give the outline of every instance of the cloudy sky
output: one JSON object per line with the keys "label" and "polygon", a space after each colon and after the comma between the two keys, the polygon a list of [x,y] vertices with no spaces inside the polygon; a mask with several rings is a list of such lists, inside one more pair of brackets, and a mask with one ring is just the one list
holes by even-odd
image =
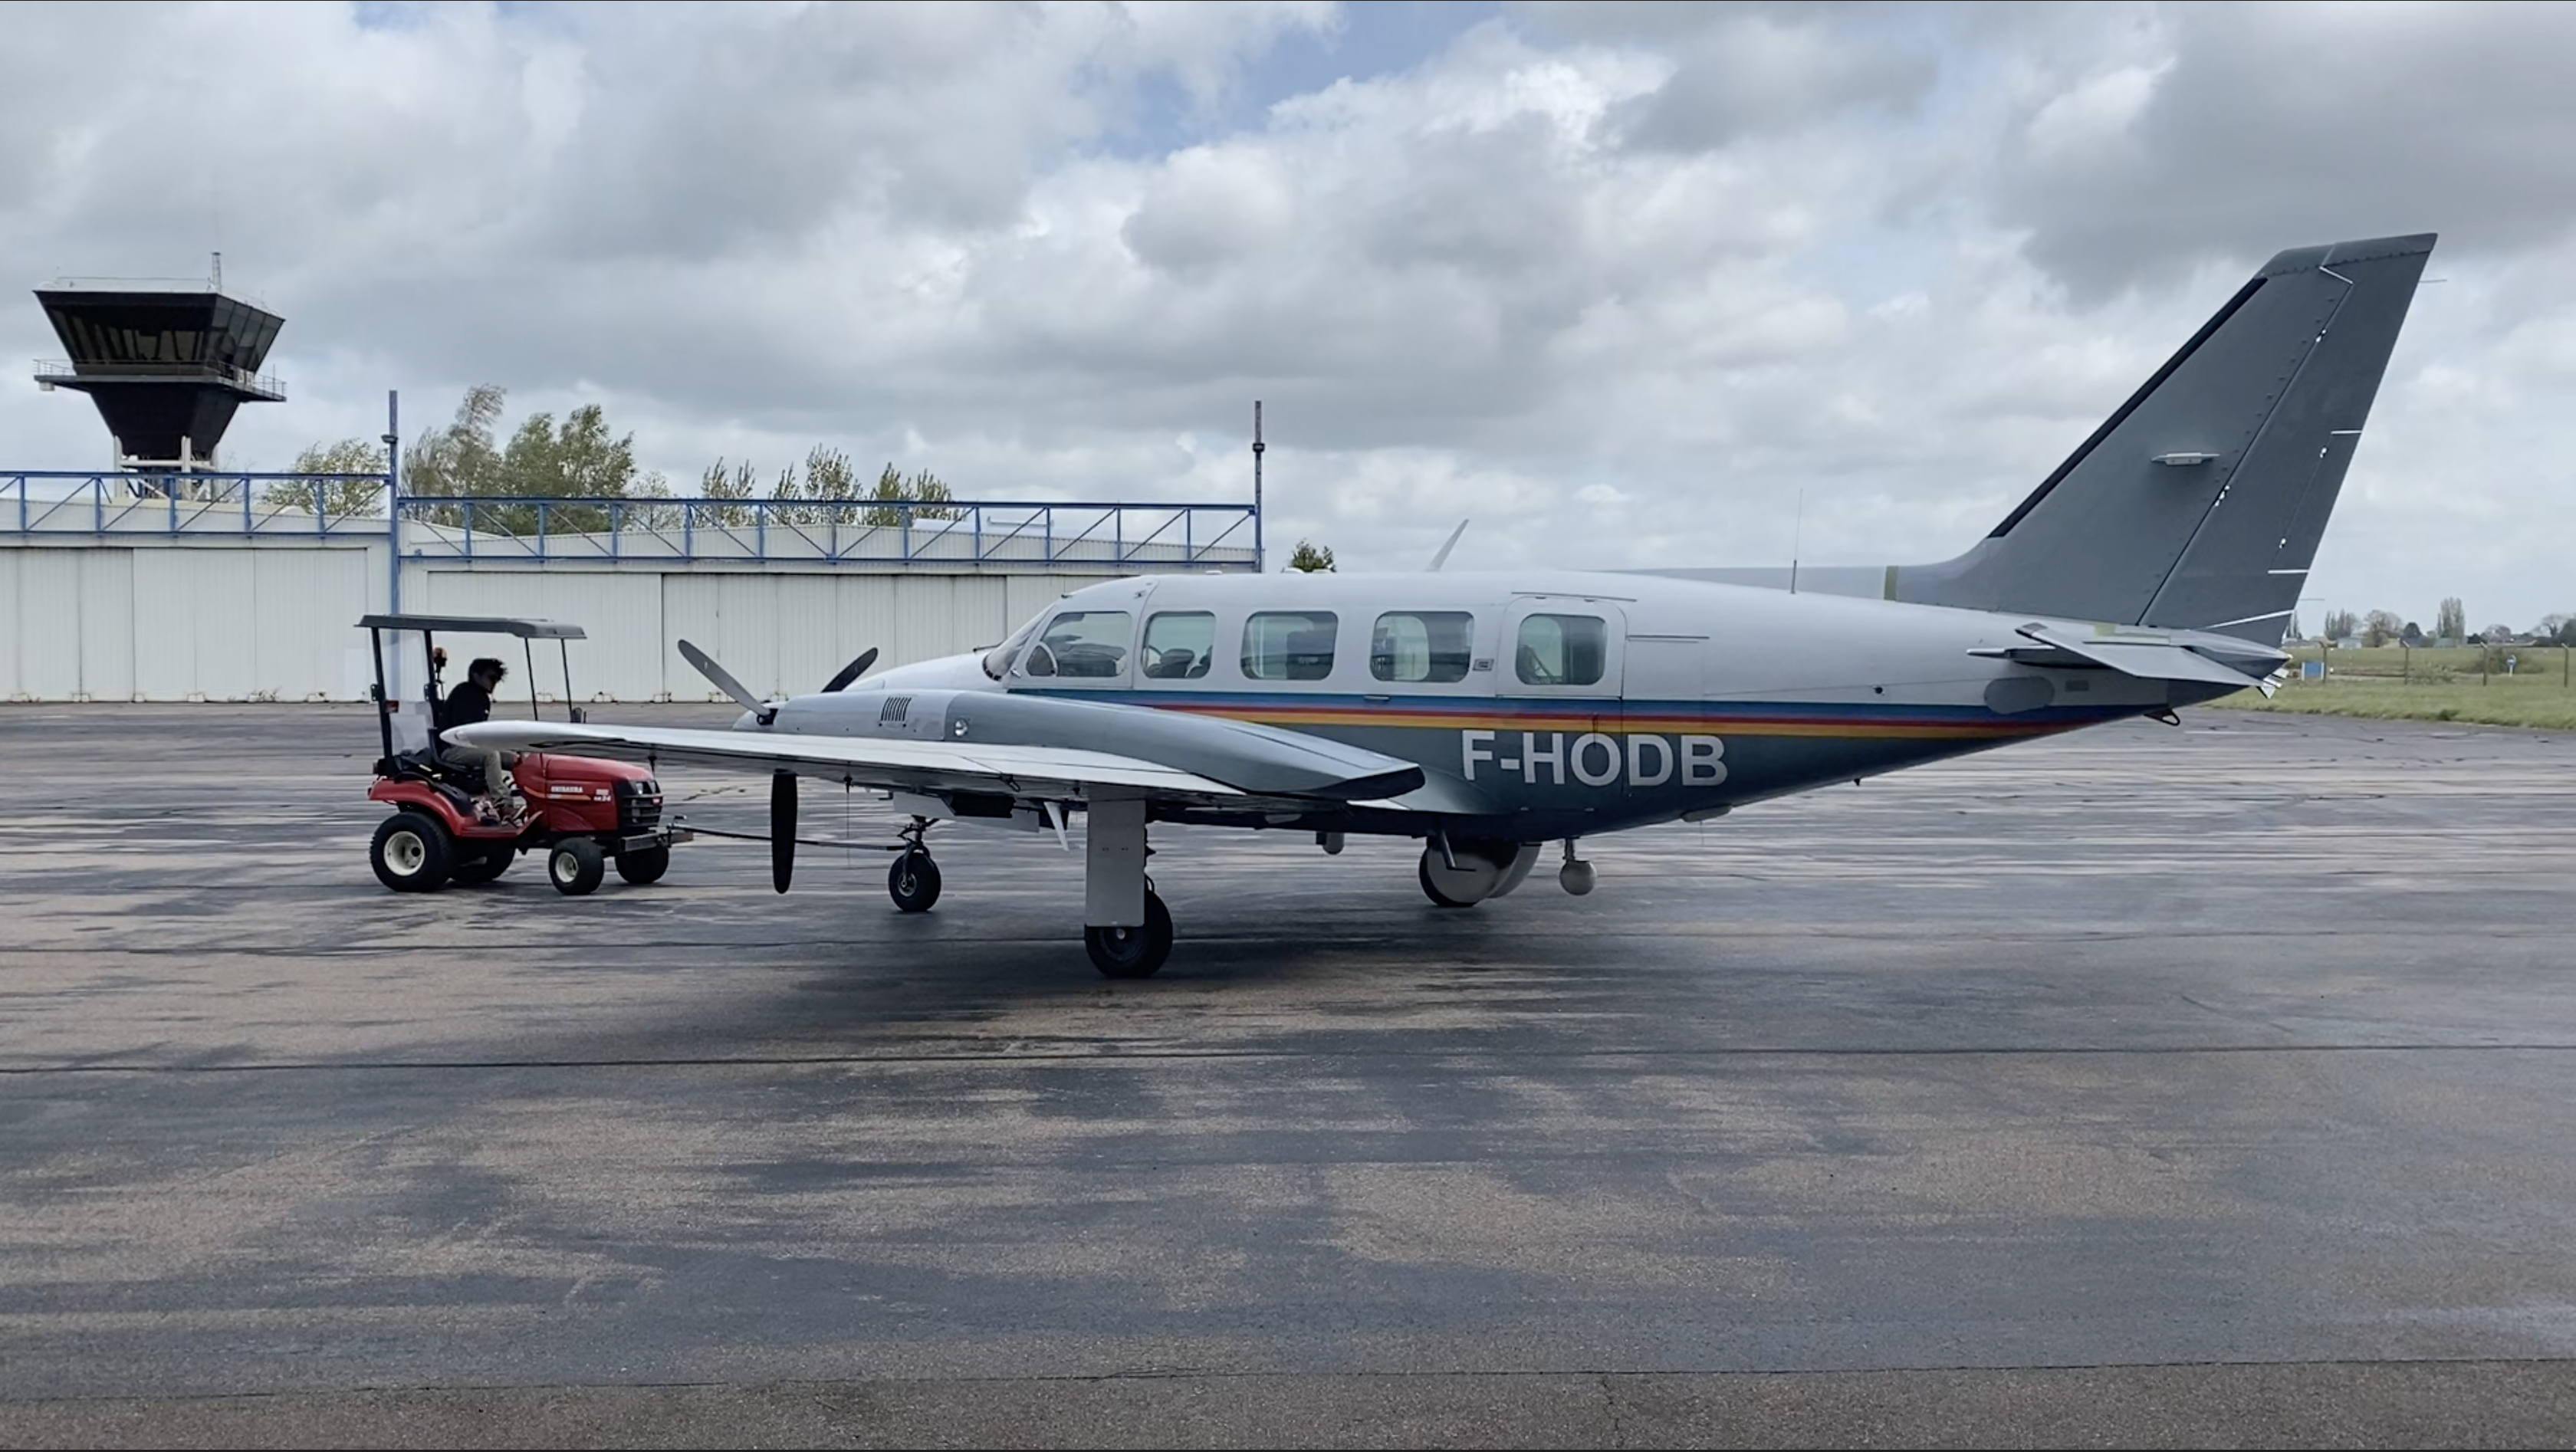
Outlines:
{"label": "cloudy sky", "polygon": [[[59,275],[199,274],[220,248],[227,282],[288,318],[273,364],[292,401],[243,411],[225,463],[278,468],[308,441],[381,432],[384,390],[402,391],[407,435],[444,418],[470,383],[508,387],[512,414],[595,402],[679,485],[720,455],[775,470],[818,442],[939,474],[971,497],[1245,499],[1251,400],[1267,400],[1272,539],[1329,542],[1348,568],[1414,568],[1468,515],[1458,566],[1775,563],[1906,560],[1947,557],[1987,530],[2269,255],[2292,245],[2429,229],[2443,234],[2301,609],[2386,607],[2429,623],[2441,595],[2463,595],[2474,627],[2576,608],[2576,178],[2576,8],[2517,5],[1934,7],[1394,4],[0,6],[0,277],[31,288]],[[88,468],[107,446],[85,399],[0,385],[0,466]],[[25,294],[0,310],[0,357],[61,352]]]}

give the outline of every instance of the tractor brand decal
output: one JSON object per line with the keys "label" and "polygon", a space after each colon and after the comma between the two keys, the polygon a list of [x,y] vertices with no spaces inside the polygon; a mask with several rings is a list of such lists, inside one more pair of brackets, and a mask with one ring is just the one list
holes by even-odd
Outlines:
{"label": "tractor brand decal", "polygon": [[[1517,775],[1525,785],[1575,783],[1589,787],[1658,785],[1677,780],[1683,786],[1715,786],[1727,780],[1723,740],[1715,735],[1685,734],[1680,735],[1537,732],[1498,733],[1487,729],[1461,730],[1461,766],[1466,781],[1478,781],[1480,765],[1490,768],[1488,777]],[[1507,736],[1519,737],[1516,747]]]}

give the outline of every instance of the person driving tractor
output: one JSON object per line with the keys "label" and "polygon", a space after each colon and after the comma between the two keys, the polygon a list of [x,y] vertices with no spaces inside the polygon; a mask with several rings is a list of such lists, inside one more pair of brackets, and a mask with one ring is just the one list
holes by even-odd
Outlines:
{"label": "person driving tractor", "polygon": [[496,816],[506,821],[516,821],[524,815],[524,801],[509,773],[511,754],[497,749],[481,749],[447,744],[443,732],[451,728],[490,720],[493,697],[508,669],[499,659],[487,657],[472,660],[465,680],[450,692],[442,709],[440,761],[453,769],[481,772]]}

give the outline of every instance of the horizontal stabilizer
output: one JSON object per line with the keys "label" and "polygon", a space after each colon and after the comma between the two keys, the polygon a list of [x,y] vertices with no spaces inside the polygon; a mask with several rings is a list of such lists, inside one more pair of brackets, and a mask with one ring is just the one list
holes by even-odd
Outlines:
{"label": "horizontal stabilizer", "polygon": [[2027,665],[2061,667],[2091,666],[2107,668],[2143,680],[2188,681],[2238,688],[2259,685],[2288,657],[2238,639],[2208,636],[2207,643],[2223,652],[2225,661],[2193,649],[2192,639],[2201,632],[2086,632],[2034,623],[2020,627],[2018,632],[2037,646],[1977,650],[1974,654],[1999,657]]}

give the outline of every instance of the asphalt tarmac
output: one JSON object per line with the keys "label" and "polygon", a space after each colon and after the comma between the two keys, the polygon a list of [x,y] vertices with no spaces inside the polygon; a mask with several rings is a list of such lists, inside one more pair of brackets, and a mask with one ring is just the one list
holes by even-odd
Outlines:
{"label": "asphalt tarmac", "polygon": [[[2559,1444],[2576,1426],[2576,739],[2503,730],[2192,712],[2185,727],[2117,726],[1585,845],[1601,887],[1572,899],[1543,867],[1517,896],[1459,913],[1423,901],[1409,844],[1157,829],[1155,875],[1180,931],[1170,967],[1145,983],[1100,979],[1079,947],[1082,868],[1048,837],[941,829],[946,897],[923,918],[890,908],[883,852],[808,848],[783,899],[757,843],[688,845],[662,884],[562,899],[527,860],[492,886],[396,897],[368,873],[370,722],[362,707],[0,707],[0,1445],[989,1444]],[[705,826],[761,831],[766,782],[671,771],[672,809]],[[884,809],[808,791],[805,831],[883,841]],[[731,710],[619,708],[619,719],[727,721]]]}

